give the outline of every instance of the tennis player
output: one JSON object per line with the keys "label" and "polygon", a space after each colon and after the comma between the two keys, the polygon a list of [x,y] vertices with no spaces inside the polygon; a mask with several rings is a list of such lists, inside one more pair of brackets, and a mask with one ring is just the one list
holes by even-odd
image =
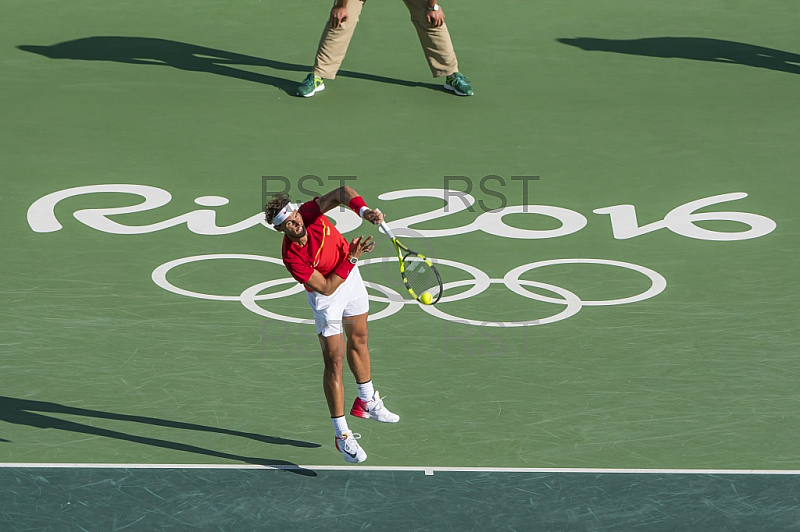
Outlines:
{"label": "tennis player", "polygon": [[313,312],[324,361],[323,386],[335,432],[335,445],[346,461],[356,463],[366,461],[367,455],[356,440],[361,436],[350,431],[344,413],[343,361],[345,357],[358,385],[358,395],[350,411],[352,416],[392,423],[399,422],[399,416],[386,409],[378,392],[374,390],[371,378],[367,320],[368,312],[368,298],[366,288],[359,272],[357,263],[362,254],[373,250],[374,244],[369,237],[365,239],[360,236],[349,243],[323,213],[344,204],[366,220],[375,223],[383,222],[383,214],[369,209],[362,198],[350,187],[344,186],[300,205],[292,203],[288,194],[277,194],[268,201],[264,209],[267,222],[284,235],[282,247],[282,260],[293,278],[305,286],[309,304]]}

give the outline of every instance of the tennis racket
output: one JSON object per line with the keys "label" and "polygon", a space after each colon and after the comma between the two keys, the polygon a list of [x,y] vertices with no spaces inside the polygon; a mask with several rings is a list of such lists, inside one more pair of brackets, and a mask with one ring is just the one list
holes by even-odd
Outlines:
{"label": "tennis racket", "polygon": [[432,305],[437,303],[441,298],[443,290],[442,280],[436,268],[429,258],[407,247],[394,235],[385,222],[380,222],[380,229],[390,238],[395,249],[400,263],[400,271],[402,280],[410,295],[416,300],[424,304]]}

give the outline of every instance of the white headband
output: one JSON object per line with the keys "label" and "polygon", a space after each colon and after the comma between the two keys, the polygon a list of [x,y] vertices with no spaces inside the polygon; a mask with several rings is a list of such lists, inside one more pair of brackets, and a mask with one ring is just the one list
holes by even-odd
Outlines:
{"label": "white headband", "polygon": [[292,212],[296,211],[299,208],[296,204],[288,203],[276,214],[272,221],[273,226],[277,226],[284,222]]}

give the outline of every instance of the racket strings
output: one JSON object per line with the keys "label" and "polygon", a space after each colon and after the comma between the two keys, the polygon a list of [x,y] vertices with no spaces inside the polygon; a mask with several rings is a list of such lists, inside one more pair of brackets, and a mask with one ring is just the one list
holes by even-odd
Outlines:
{"label": "racket strings", "polygon": [[404,265],[404,272],[408,285],[418,297],[427,292],[431,294],[434,298],[438,295],[441,289],[440,281],[434,270],[423,260],[415,256],[406,256],[403,261]]}

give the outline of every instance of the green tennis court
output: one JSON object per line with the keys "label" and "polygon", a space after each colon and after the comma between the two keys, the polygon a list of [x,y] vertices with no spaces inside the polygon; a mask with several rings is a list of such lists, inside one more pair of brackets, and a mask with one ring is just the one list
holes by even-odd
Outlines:
{"label": "green tennis court", "polygon": [[[800,14],[790,0],[504,2],[443,2],[461,69],[473,82],[475,97],[457,98],[430,76],[403,2],[369,0],[340,75],[313,99],[293,96],[296,85],[310,71],[328,3],[196,2],[6,1],[0,26],[2,206],[2,388],[0,392],[0,530],[311,530],[342,526],[357,530],[792,530],[800,528],[798,221]],[[370,347],[375,385],[402,421],[394,426],[350,419],[370,459],[351,467],[336,450],[321,386],[321,357],[306,301],[279,261],[281,235],[261,224],[264,197],[285,190],[303,202],[347,182],[418,248],[438,261],[446,296],[432,308],[404,299],[391,242],[350,212],[331,213],[346,238],[374,234],[380,243],[361,269],[371,293]],[[346,399],[355,397],[355,380],[345,373]]]}

